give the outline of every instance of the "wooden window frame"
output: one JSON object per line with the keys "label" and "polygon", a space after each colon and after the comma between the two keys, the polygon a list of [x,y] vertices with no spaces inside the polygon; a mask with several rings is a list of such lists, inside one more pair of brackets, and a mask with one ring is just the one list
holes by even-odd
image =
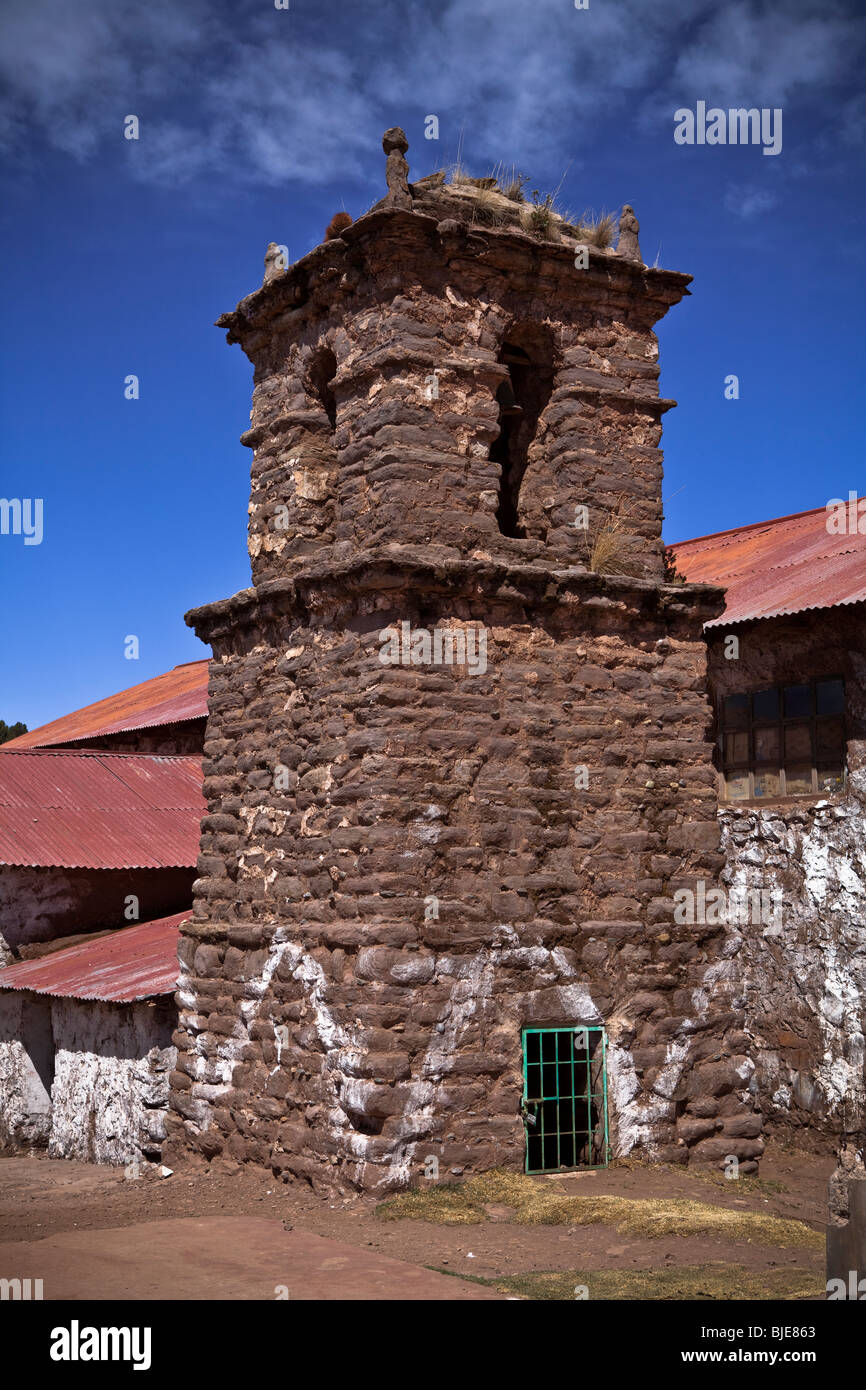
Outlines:
{"label": "wooden window frame", "polygon": [[[845,793],[847,785],[847,695],[844,677],[835,673],[800,681],[790,680],[747,691],[729,691],[718,698],[716,710],[716,741],[719,752],[719,800],[727,805],[755,803],[761,805],[787,800],[825,799]],[[811,787],[807,790],[788,790],[786,762],[790,768],[796,761],[785,755],[785,731],[790,727],[809,727],[810,752],[799,761],[804,769],[808,763],[811,774]],[[817,731],[822,721],[841,718],[843,724],[841,749],[838,764],[831,755],[818,753]],[[817,685],[838,681],[842,688],[842,710],[830,713],[819,713],[817,709]],[[806,686],[809,690],[809,713],[805,715],[785,715],[784,692],[794,686]],[[778,735],[778,756],[773,759],[757,759],[755,752],[755,731],[776,728]],[[775,718],[763,719],[754,717],[754,697],[771,691],[777,693],[777,712]],[[748,700],[744,722],[736,724],[725,718],[725,701],[734,696],[744,696]],[[756,796],[755,777],[763,773],[772,773],[779,778],[779,791],[769,796]],[[745,733],[748,743],[748,757],[734,760],[727,752],[728,735]],[[841,786],[830,790],[820,788],[818,779],[823,769],[831,765],[841,770]],[[728,778],[732,773],[748,777],[748,796],[731,798],[728,793]]]}

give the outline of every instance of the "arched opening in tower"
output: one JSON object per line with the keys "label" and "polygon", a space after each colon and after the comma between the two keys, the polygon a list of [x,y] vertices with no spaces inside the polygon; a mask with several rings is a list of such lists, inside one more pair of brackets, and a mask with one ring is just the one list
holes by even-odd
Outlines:
{"label": "arched opening in tower", "polygon": [[554,378],[552,337],[544,328],[533,328],[520,333],[512,331],[503,345],[497,361],[508,367],[508,377],[501,382],[496,394],[499,407],[499,435],[491,447],[489,458],[500,465],[499,499],[496,515],[500,533],[513,538],[525,538],[519,514],[519,494],[528,462],[529,449],[536,435],[540,417],[550,398]]}
{"label": "arched opening in tower", "polygon": [[337,364],[333,351],[323,347],[315,353],[309,369],[308,378],[313,391],[325,411],[332,431],[336,425],[336,402],[331,383],[336,374]]}

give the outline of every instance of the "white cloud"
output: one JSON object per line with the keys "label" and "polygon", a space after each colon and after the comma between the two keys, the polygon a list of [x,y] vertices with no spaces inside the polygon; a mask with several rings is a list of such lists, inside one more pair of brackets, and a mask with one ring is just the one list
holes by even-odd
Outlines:
{"label": "white cloud", "polygon": [[724,195],[724,206],[730,212],[746,220],[750,219],[768,211],[777,205],[778,199],[775,193],[766,188],[751,184],[741,185],[735,184],[729,186]]}
{"label": "white cloud", "polygon": [[683,48],[677,57],[670,89],[685,98],[686,105],[701,97],[713,105],[773,107],[786,104],[803,89],[823,89],[845,70],[864,34],[864,20],[832,3],[816,6],[812,0],[790,0],[784,9],[765,9],[750,0],[739,0],[721,7]]}
{"label": "white cloud", "polygon": [[[13,154],[51,146],[79,159],[105,157],[121,136],[124,114],[141,117],[141,138],[127,165],[137,178],[169,184],[222,174],[273,184],[292,178],[312,184],[360,173],[387,125],[437,113],[442,123],[442,141],[428,153],[453,159],[462,127],[467,157],[550,166],[581,155],[599,136],[632,135],[637,121],[672,140],[672,112],[702,96],[712,104],[769,106],[797,99],[825,99],[827,86],[848,79],[865,23],[837,0],[790,0],[782,17],[758,0],[738,0],[721,7],[709,0],[600,0],[581,12],[564,0],[386,0],[359,7],[353,0],[328,0],[311,11],[276,12],[245,0],[227,6],[200,0],[153,0],[136,7],[113,0],[79,0],[71,7],[48,0],[5,0],[0,17],[0,72],[9,93],[0,103],[0,144]],[[417,146],[410,156],[420,171],[425,155]]]}
{"label": "white cloud", "polygon": [[137,112],[142,102],[166,99],[185,71],[188,75],[210,10],[203,0],[186,0],[183,13],[169,0],[149,0],[145,6],[127,6],[112,0],[85,0],[71,7],[48,0],[5,0],[0,16],[0,75],[6,89],[0,105],[0,128],[6,148],[29,149],[38,139],[79,159],[90,157],[111,140],[121,138],[124,115]]}

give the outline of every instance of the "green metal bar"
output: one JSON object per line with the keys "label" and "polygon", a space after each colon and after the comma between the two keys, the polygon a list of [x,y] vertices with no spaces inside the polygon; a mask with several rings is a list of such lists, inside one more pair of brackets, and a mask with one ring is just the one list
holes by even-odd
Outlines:
{"label": "green metal bar", "polygon": [[608,1099],[606,1058],[607,1044],[606,1032],[602,1031],[601,1041],[602,1045],[602,1081],[604,1124],[604,1143],[603,1156],[604,1166],[608,1165],[610,1160],[609,1139]]}
{"label": "green metal bar", "polygon": [[[563,1164],[563,1103],[562,1090],[559,1083],[560,1075],[559,1064],[560,1060],[559,1051],[559,1045],[563,1040],[562,1033],[556,1033],[556,1086],[557,1094],[556,1109],[556,1168],[562,1168]],[[567,1060],[563,1058],[563,1062]]]}
{"label": "green metal bar", "polygon": [[[529,1101],[529,1038],[537,1041],[537,1062],[532,1064],[539,1066],[538,1105],[538,1134],[530,1136],[530,1126],[525,1122],[525,1172],[530,1173],[550,1172],[567,1165],[562,1165],[562,1136],[569,1131],[563,1128],[561,1107],[564,1102],[563,1080],[559,1069],[567,1060],[568,1066],[565,1083],[571,1093],[564,1098],[572,1107],[572,1158],[574,1167],[607,1167],[610,1161],[609,1112],[607,1089],[607,1036],[603,1027],[594,1025],[580,1028],[523,1029],[523,1079],[524,1101]],[[581,1101],[585,1102],[588,1163],[578,1163],[577,1132],[577,1108]],[[589,1043],[590,1034],[600,1034],[600,1089],[595,1088],[593,1082],[593,1063]],[[574,1041],[579,1032],[585,1044],[584,1056],[581,1060],[585,1080],[581,1090],[578,1085],[580,1067],[576,1059]],[[554,1137],[556,1141],[556,1163],[551,1166],[546,1160],[546,1143]],[[539,1167],[533,1167],[530,1158],[530,1139],[535,1139],[539,1148]],[[546,1085],[544,1069],[547,1065],[554,1068],[555,1081],[552,1087]],[[553,1129],[547,1128],[546,1103],[554,1107]],[[547,1061],[544,1044],[552,1033],[553,1059]],[[601,1114],[597,1123],[593,1126],[592,1111],[593,1101],[598,1102]],[[567,1036],[569,1053],[562,1053]]]}
{"label": "green metal bar", "polygon": [[[523,1055],[522,1059],[523,1067],[523,1093],[524,1107],[528,1101],[528,1034],[524,1031],[523,1040]],[[530,1155],[529,1150],[529,1127],[524,1117],[525,1156],[524,1169],[529,1172]]]}
{"label": "green metal bar", "polygon": [[575,1049],[576,1033],[572,1033],[572,1041],[570,1062],[571,1068],[571,1089],[572,1097],[571,1101],[572,1119],[572,1162],[576,1163],[577,1159],[576,1126],[576,1107],[575,1096],[576,1082],[575,1069],[576,1065],[575,1060]]}
{"label": "green metal bar", "polygon": [[544,1052],[542,1052],[541,1075],[541,1103],[539,1117],[539,1148],[541,1148],[541,1169],[544,1173],[545,1159],[545,1073]]}
{"label": "green metal bar", "polygon": [[593,1152],[593,1147],[592,1096],[593,1085],[592,1080],[592,1051],[589,1028],[586,1032],[587,1043],[584,1064],[584,1085],[581,1099],[586,1103],[586,1122],[588,1161],[592,1164]]}

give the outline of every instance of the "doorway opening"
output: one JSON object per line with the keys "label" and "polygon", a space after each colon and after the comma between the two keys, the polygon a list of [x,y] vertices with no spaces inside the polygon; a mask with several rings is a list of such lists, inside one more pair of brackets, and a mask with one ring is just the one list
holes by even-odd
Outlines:
{"label": "doorway opening", "polygon": [[528,1028],[523,1030],[523,1055],[524,1089],[521,1109],[526,1132],[525,1171],[530,1174],[584,1167],[606,1167],[609,1161],[609,1144],[606,1065],[606,1034],[601,1026],[577,1026],[561,1028]]}

